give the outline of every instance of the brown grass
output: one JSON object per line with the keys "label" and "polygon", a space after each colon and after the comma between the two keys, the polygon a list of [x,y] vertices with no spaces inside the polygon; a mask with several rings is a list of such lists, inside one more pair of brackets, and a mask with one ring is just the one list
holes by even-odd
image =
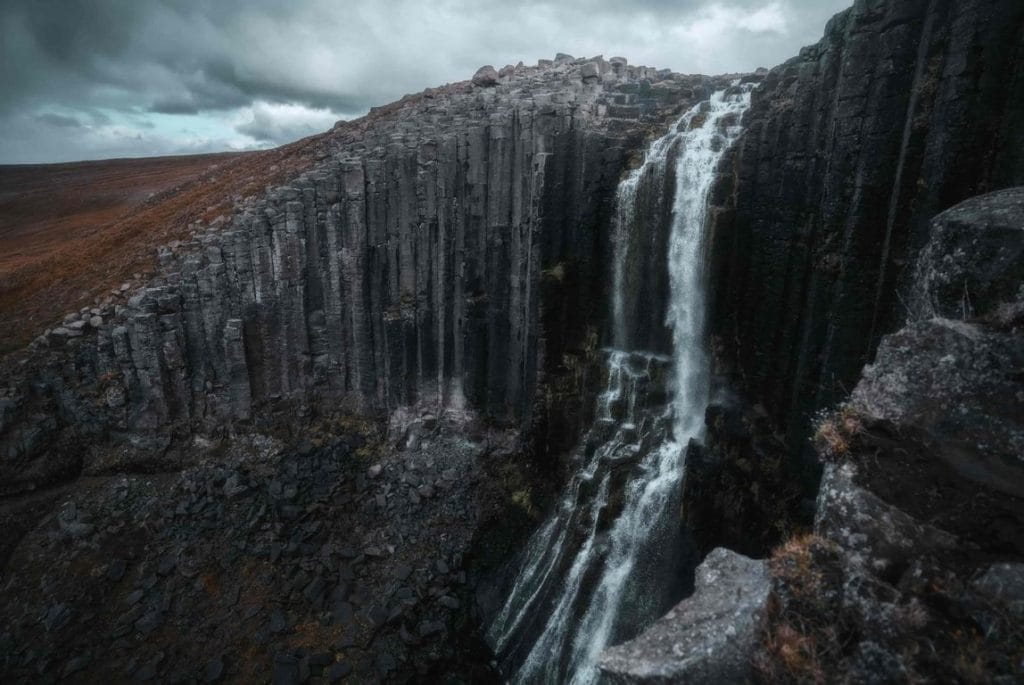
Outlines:
{"label": "brown grass", "polygon": [[785,621],[772,625],[763,639],[762,646],[770,661],[766,660],[759,669],[767,682],[779,682],[783,680],[791,682],[820,684],[827,682],[821,651],[814,636],[798,630]]}
{"label": "brown grass", "polygon": [[827,416],[820,421],[813,437],[813,441],[820,455],[827,460],[836,461],[848,458],[851,452],[851,444],[855,436],[863,431],[863,420],[854,408],[844,407],[842,409]]}
{"label": "brown grass", "polygon": [[[238,200],[254,197],[309,170],[330,151],[360,138],[398,111],[417,104],[425,97],[421,92],[371,110],[367,116],[337,125],[334,129],[269,151],[45,165],[0,166],[0,356],[20,348],[68,313],[94,304],[135,273],[149,277],[154,267],[154,248],[188,236],[190,224],[229,215]],[[435,96],[464,92],[470,87],[468,80],[432,90]]]}
{"label": "brown grass", "polygon": [[828,679],[828,666],[836,662],[841,653],[839,630],[834,610],[829,604],[830,583],[823,570],[822,558],[836,553],[835,545],[825,538],[812,534],[804,534],[789,539],[774,550],[770,564],[776,590],[783,589],[784,595],[773,594],[768,610],[767,625],[754,665],[765,682],[825,683]]}
{"label": "brown grass", "polygon": [[188,236],[189,224],[231,214],[236,199],[254,196],[270,184],[280,183],[313,165],[316,158],[318,136],[270,151],[45,165],[0,167],[0,354],[19,348],[67,313],[102,300],[110,289],[131,278],[134,273],[151,274],[155,247]]}

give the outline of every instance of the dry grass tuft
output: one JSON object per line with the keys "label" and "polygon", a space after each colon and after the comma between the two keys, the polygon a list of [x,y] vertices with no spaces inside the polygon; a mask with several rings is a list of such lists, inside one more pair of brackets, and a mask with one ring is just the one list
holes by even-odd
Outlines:
{"label": "dry grass tuft", "polygon": [[827,461],[838,461],[848,458],[851,453],[851,445],[854,438],[863,431],[863,420],[859,413],[848,405],[838,411],[826,416],[819,422],[818,427],[813,437],[813,442],[820,455]]}
{"label": "dry grass tuft", "polygon": [[822,660],[822,654],[815,637],[799,630],[784,621],[771,626],[763,639],[762,646],[764,653],[756,665],[765,682],[826,683],[826,675]]}
{"label": "dry grass tuft", "polygon": [[768,611],[767,626],[754,664],[762,682],[823,683],[828,681],[826,669],[841,657],[840,629],[831,601],[835,597],[834,580],[828,576],[829,565],[838,552],[834,542],[813,534],[803,534],[789,539],[776,548],[769,563],[775,589]]}

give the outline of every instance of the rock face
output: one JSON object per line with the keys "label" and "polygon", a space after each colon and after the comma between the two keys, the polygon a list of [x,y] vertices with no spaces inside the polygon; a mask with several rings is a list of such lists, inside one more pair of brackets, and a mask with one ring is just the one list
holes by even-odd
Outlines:
{"label": "rock face", "polygon": [[1024,59],[1020,49],[1024,5],[1014,0],[970,0],[966,2],[864,0],[830,20],[823,40],[769,73],[745,118],[746,130],[726,171],[731,172],[716,193],[721,203],[713,246],[715,301],[711,314],[719,355],[738,387],[770,410],[795,446],[807,435],[810,413],[846,396],[883,335],[900,325],[911,271],[905,267],[927,240],[929,222],[936,213],[978,193],[1024,183]]}
{"label": "rock face", "polygon": [[992,315],[1004,304],[1019,298],[1019,290],[1024,284],[1024,188],[1013,188],[970,199],[939,215],[932,222],[930,240],[918,257],[913,286],[909,300],[910,319],[941,317],[949,319],[970,319]]}
{"label": "rock face", "polygon": [[972,199],[934,219],[931,239],[919,256],[910,290],[919,294],[920,314],[952,314],[961,310],[964,283],[978,285],[974,320],[921,319],[882,339],[875,362],[867,367],[848,404],[822,421],[814,439],[825,465],[812,537],[787,543],[772,561],[773,607],[756,661],[765,681],[825,679],[848,682],[901,682],[951,678],[966,682],[1019,682],[1024,637],[1016,630],[1021,604],[1021,561],[1024,557],[1024,470],[1022,432],[1024,382],[1019,373],[1024,356],[1024,293],[1018,290],[1024,234],[1018,189]]}
{"label": "rock face", "polygon": [[971,321],[938,317],[916,321],[882,341],[875,362],[865,368],[863,377],[853,393],[850,405],[867,415],[925,431],[936,441],[935,453],[965,477],[1019,497],[1024,497],[1024,382],[1019,371],[1024,365],[1024,187],[973,198],[935,218],[931,238],[918,260],[912,290],[915,294],[912,313],[918,316],[971,314]]}
{"label": "rock face", "polygon": [[[882,340],[875,362],[866,367],[846,409],[855,430],[863,422],[882,422],[918,436],[932,461],[972,487],[1004,493],[1010,502],[1024,502],[1024,380],[1020,373],[1024,360],[1024,293],[1019,276],[1024,268],[1024,189],[1013,189],[972,199],[934,219],[931,239],[919,256],[911,289],[920,296],[918,314],[953,313],[962,303],[963,284],[978,284],[974,320],[964,321],[938,317],[916,321]],[[829,467],[819,496],[818,521],[851,521],[851,512],[830,514],[835,499],[830,493],[852,491],[850,487],[834,487],[833,480],[840,478],[842,469]],[[919,545],[930,536],[915,534],[904,536]],[[901,536],[889,533],[869,537],[892,541]],[[866,515],[870,519],[896,520],[891,516]],[[965,246],[982,246],[969,251]]]}
{"label": "rock face", "polygon": [[610,682],[628,684],[648,684],[691,683],[695,685],[750,682],[752,674],[750,658],[760,634],[770,585],[766,562],[753,560],[721,548],[713,550],[697,570],[695,592],[692,598],[683,601],[638,637],[603,652],[598,665]]}
{"label": "rock face", "polygon": [[[271,414],[307,418],[323,408],[375,413],[415,404],[471,410],[500,423],[538,426],[537,436],[561,399],[541,389],[577,372],[594,351],[593,337],[605,312],[610,217],[620,173],[651,130],[661,132],[672,114],[707,92],[712,79],[679,76],[595,60],[566,60],[544,69],[516,67],[499,82],[492,69],[479,71],[473,82],[423,92],[336,128],[326,157],[316,169],[244,206],[229,220],[196,235],[193,242],[160,249],[160,275],[104,320],[76,321],[41,338],[24,368],[11,361],[5,372],[0,429],[0,479],[6,488],[58,439],[51,423],[74,432],[68,442],[110,437],[148,448],[194,431],[217,431]],[[561,440],[575,440],[577,427],[559,413]],[[662,84],[660,90],[639,92],[640,80]]]}

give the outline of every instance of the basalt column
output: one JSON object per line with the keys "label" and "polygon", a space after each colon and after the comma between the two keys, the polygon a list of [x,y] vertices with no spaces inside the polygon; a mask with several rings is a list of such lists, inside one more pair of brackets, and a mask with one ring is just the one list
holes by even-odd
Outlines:
{"label": "basalt column", "polygon": [[971,195],[1024,182],[1024,5],[1014,0],[910,0],[859,2],[830,21],[823,40],[769,73],[745,119],[746,131],[733,156],[723,162],[713,246],[715,268],[712,322],[719,361],[752,402],[761,404],[787,430],[791,446],[799,446],[810,429],[809,414],[846,396],[883,335],[894,329],[903,318],[907,265],[926,240],[928,221],[939,212]]}

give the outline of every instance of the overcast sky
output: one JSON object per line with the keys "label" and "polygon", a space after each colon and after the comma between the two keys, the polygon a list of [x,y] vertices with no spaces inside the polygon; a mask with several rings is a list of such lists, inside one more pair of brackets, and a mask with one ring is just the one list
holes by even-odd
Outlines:
{"label": "overcast sky", "polygon": [[631,62],[688,73],[722,73],[774,66],[820,38],[826,20],[852,0],[485,0],[412,2],[401,0],[0,0],[0,163],[44,162],[257,148],[277,145],[329,128],[336,120],[357,117],[370,108],[431,86],[467,79],[482,64],[533,63],[561,51],[580,56],[626,56]]}

